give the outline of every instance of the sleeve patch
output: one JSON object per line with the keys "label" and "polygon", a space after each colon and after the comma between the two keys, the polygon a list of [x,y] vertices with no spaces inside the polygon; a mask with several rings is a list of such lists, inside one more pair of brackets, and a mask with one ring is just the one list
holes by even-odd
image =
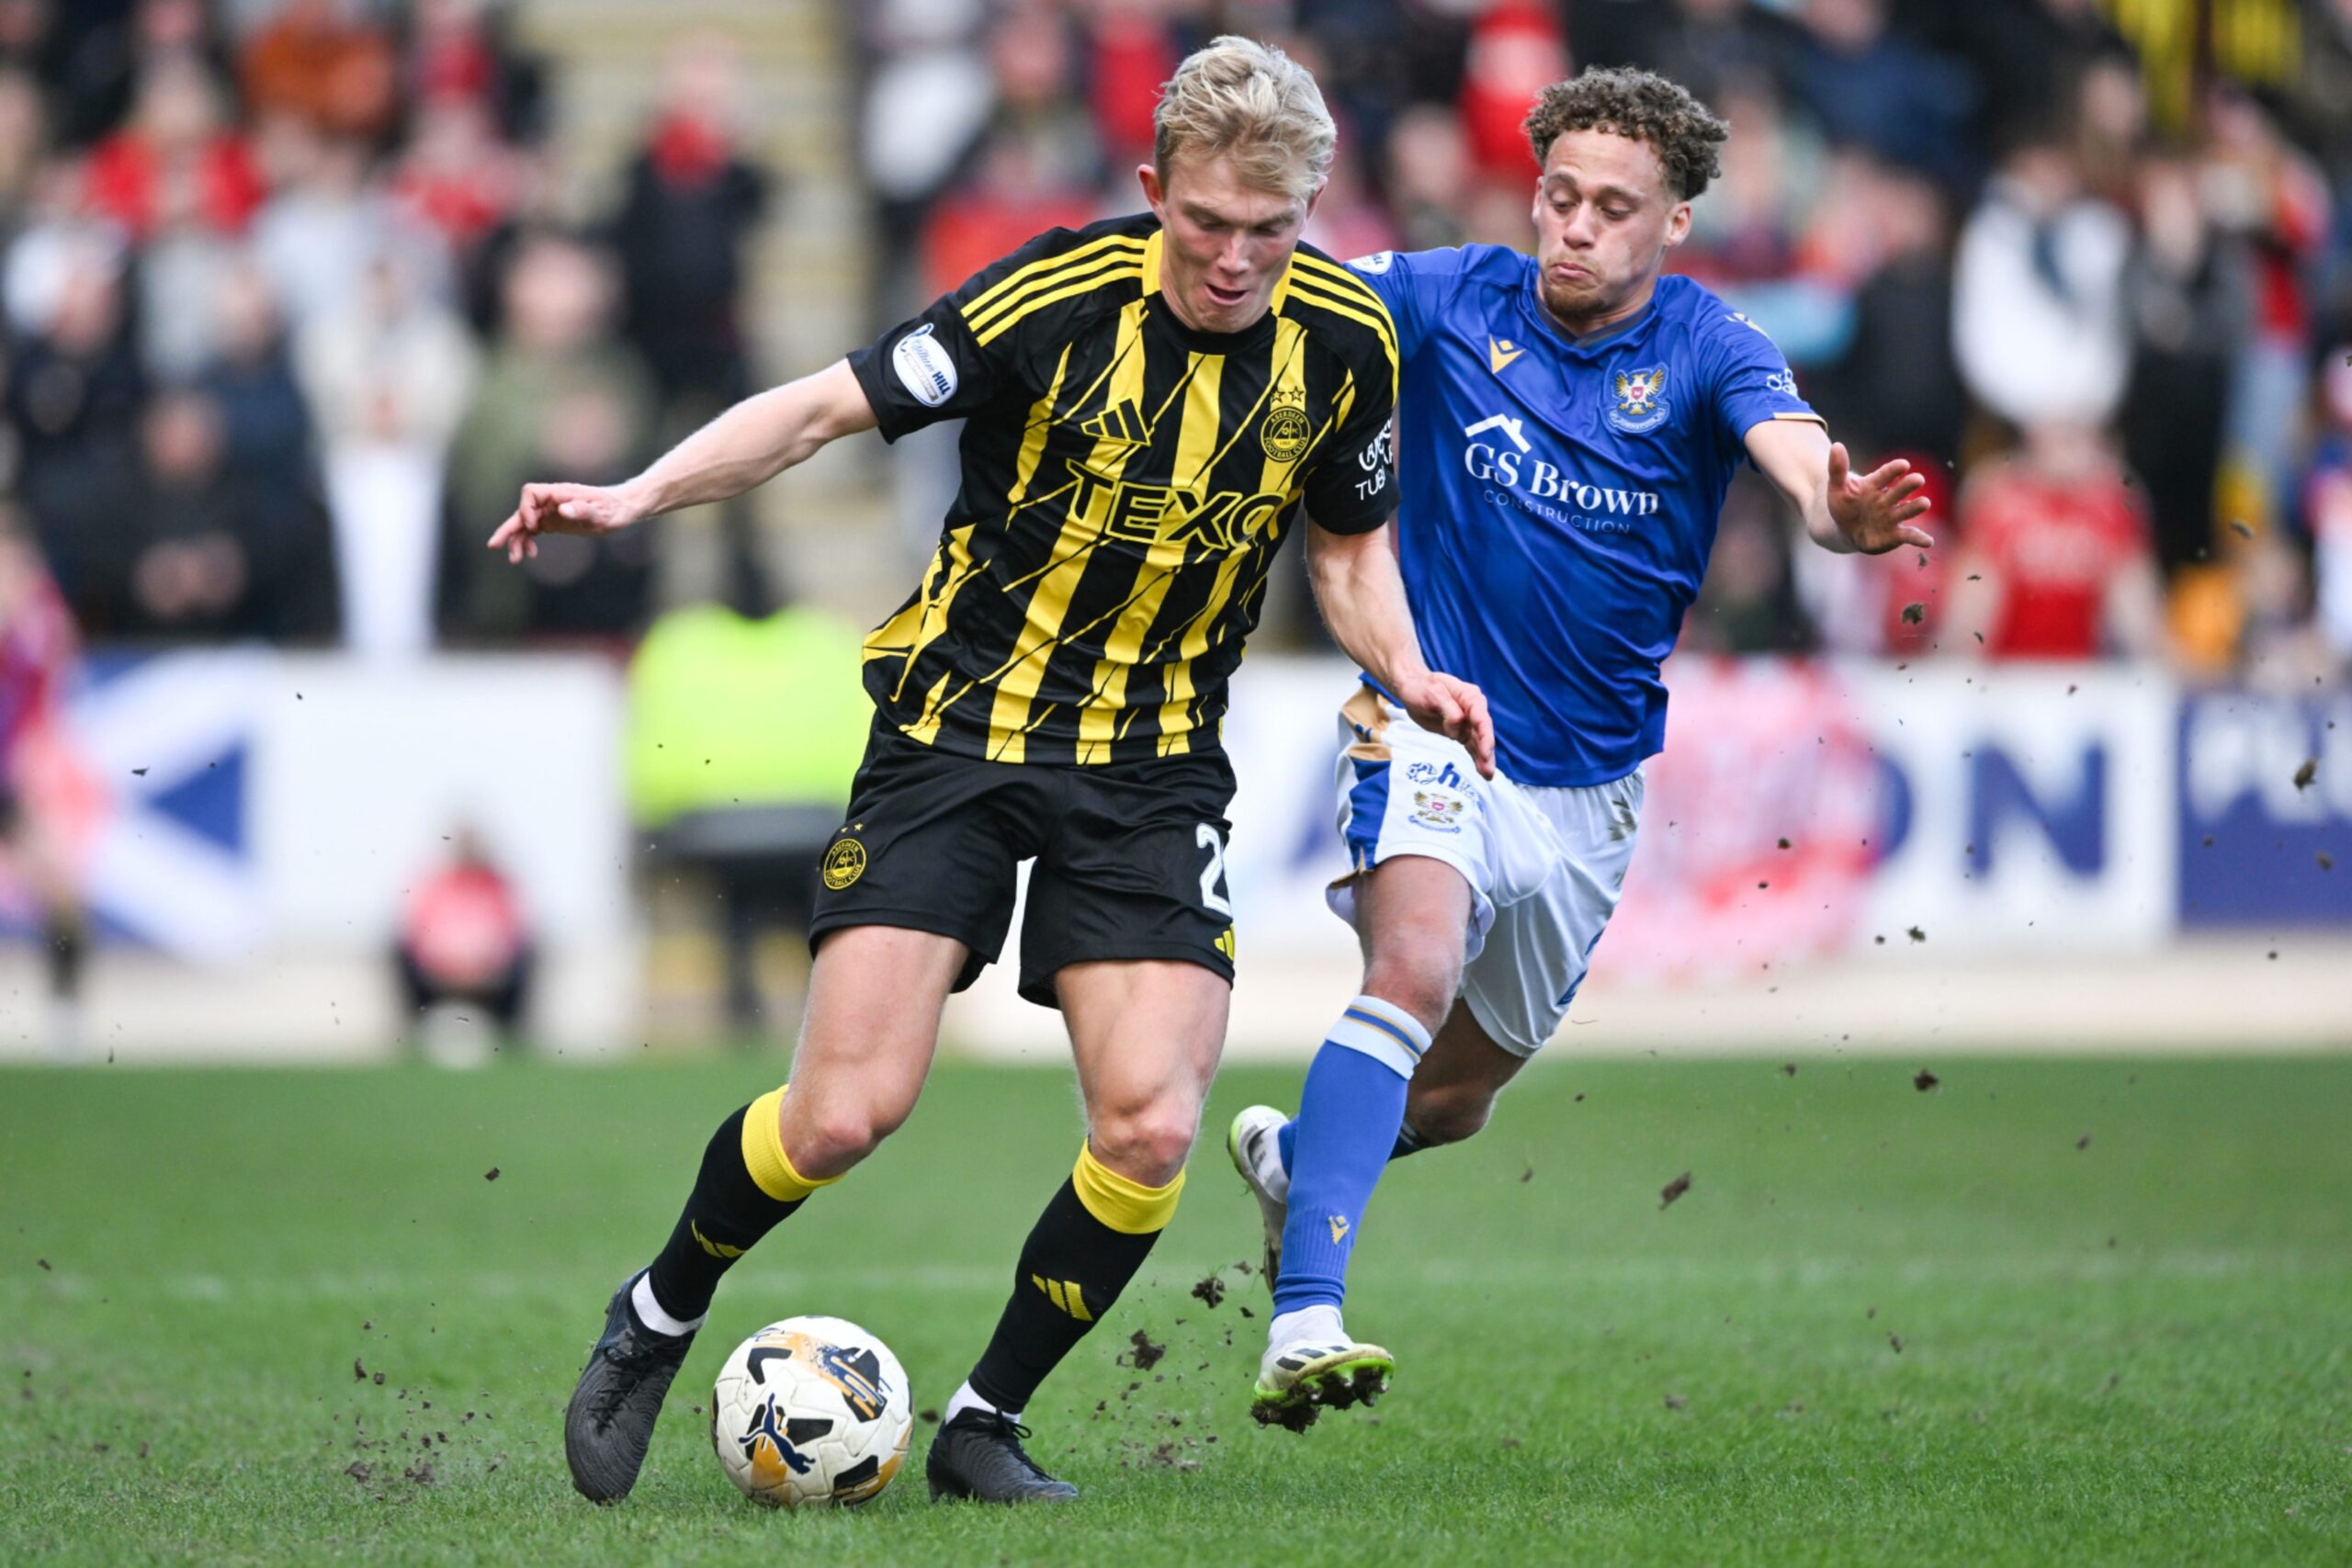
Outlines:
{"label": "sleeve patch", "polygon": [[928,323],[901,338],[892,348],[892,369],[912,397],[928,408],[939,408],[955,395],[960,380],[953,359],[933,336],[933,327]]}
{"label": "sleeve patch", "polygon": [[1351,269],[1369,276],[1379,276],[1387,273],[1394,263],[1395,254],[1393,250],[1385,250],[1374,254],[1351,259],[1345,264]]}

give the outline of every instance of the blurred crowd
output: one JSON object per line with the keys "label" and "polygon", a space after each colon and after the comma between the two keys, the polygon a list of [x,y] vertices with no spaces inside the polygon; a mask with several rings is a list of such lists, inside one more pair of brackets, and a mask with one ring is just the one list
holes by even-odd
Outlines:
{"label": "blurred crowd", "polygon": [[[1308,234],[1330,254],[1526,240],[1532,171],[1519,120],[1541,86],[1589,64],[1639,63],[1683,81],[1732,123],[1722,172],[1673,262],[1770,332],[1859,465],[1901,456],[1930,475],[1939,548],[1862,564],[1808,550],[1761,484],[1736,486],[1685,645],[1701,650],[2165,660],[2187,673],[2308,684],[2352,665],[2352,0],[877,0],[842,12],[862,56],[855,158],[876,225],[870,327],[900,315],[1045,227],[1134,209],[1156,91],[1186,51],[1227,29],[1275,39],[1315,67],[1342,128],[1340,158]],[[602,211],[561,211],[550,64],[519,43],[512,0],[0,0],[0,526],[37,544],[85,642],[267,638],[398,659],[433,649],[561,638],[633,641],[659,610],[660,532],[554,541],[519,572],[478,547],[526,477],[616,479],[774,372],[747,355],[745,244],[774,209],[773,181],[736,138],[734,60],[718,39],[681,39]],[[910,547],[934,526],[953,466],[913,442],[892,466],[935,481],[908,511]]]}
{"label": "blurred crowd", "polygon": [[752,384],[741,332],[741,251],[767,200],[768,180],[737,148],[730,127],[731,60],[723,43],[682,40],[608,209],[577,222],[559,211],[547,64],[517,43],[510,6],[482,0],[0,0],[0,320],[5,320],[5,525],[36,540],[86,641],[272,639],[397,660],[438,646],[634,636],[650,615],[651,549],[645,537],[554,541],[527,571],[513,571],[481,547],[526,478],[616,479]]}
{"label": "blurred crowd", "polygon": [[1476,243],[1526,245],[1533,170],[1519,122],[1540,87],[1588,65],[1644,65],[1691,87],[1734,127],[1721,177],[1697,205],[1693,235],[1668,265],[1710,285],[1772,334],[1859,465],[1901,456],[1930,475],[1939,548],[1863,563],[1794,547],[1798,536],[1760,483],[1736,487],[1683,646],[1706,651],[2165,659],[2188,673],[2307,684],[2343,676],[2352,657],[2352,0],[876,0],[859,11],[871,67],[860,138],[887,256],[904,259],[883,285],[876,317],[897,316],[1040,229],[1134,209],[1155,89],[1186,51],[1226,29],[1275,39],[1314,67],[1342,130],[1338,164],[1307,236],[1334,255]]}

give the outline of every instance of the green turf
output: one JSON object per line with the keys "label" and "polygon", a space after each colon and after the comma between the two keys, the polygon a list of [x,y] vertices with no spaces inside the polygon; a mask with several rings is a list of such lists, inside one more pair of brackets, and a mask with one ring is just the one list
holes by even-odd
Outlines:
{"label": "green turf", "polygon": [[[779,1516],[743,1503],[720,1476],[692,1409],[728,1348],[768,1318],[811,1310],[861,1320],[898,1349],[923,1405],[944,1402],[986,1337],[1020,1238],[1076,1152],[1067,1074],[946,1066],[901,1137],[738,1267],[681,1382],[638,1493],[610,1511],[582,1504],[564,1481],[559,1416],[611,1285],[662,1236],[710,1125],[780,1075],[774,1060],[488,1071],[0,1071],[0,1561],[942,1563],[1709,1562],[2352,1562],[2352,1060],[2025,1062],[1960,1057],[1923,1093],[1908,1063],[1549,1063],[1531,1072],[1479,1142],[1397,1166],[1365,1225],[1350,1323],[1399,1354],[1400,1384],[1374,1413],[1331,1416],[1303,1439],[1245,1418],[1265,1303],[1253,1280],[1211,1310],[1189,1288],[1256,1251],[1254,1208],[1224,1166],[1216,1132],[1240,1103],[1295,1093],[1296,1072],[1232,1071],[1221,1081],[1183,1210],[1144,1277],[1029,1412],[1041,1457],[1087,1493],[1071,1511],[932,1506],[914,1471],[861,1514]],[[1170,1348],[1149,1373],[1114,1364],[1136,1327]],[[1660,1189],[1687,1170],[1688,1194],[1662,1209]]]}

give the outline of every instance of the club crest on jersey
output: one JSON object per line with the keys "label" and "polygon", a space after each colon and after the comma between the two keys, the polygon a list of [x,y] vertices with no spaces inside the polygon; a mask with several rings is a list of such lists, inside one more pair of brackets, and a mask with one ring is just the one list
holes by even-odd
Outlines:
{"label": "club crest on jersey", "polygon": [[1668,368],[1660,365],[1650,367],[1618,371],[1613,378],[1614,405],[1605,414],[1610,424],[1623,432],[1641,434],[1656,428],[1667,419],[1671,408],[1664,396]]}
{"label": "club crest on jersey", "polygon": [[1304,408],[1305,395],[1303,388],[1286,391],[1278,389],[1272,397],[1272,403],[1258,429],[1261,446],[1269,460],[1279,463],[1294,463],[1306,453],[1311,442],[1311,425]]}

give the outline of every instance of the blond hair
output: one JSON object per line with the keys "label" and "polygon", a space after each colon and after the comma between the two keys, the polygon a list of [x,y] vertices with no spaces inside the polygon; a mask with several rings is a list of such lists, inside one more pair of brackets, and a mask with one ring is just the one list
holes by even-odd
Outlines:
{"label": "blond hair", "polygon": [[1245,184],[1305,201],[1327,178],[1336,149],[1337,131],[1312,73],[1278,49],[1228,34],[1216,39],[1184,60],[1163,89],[1154,115],[1154,164],[1164,184],[1174,155],[1181,152],[1229,158]]}

